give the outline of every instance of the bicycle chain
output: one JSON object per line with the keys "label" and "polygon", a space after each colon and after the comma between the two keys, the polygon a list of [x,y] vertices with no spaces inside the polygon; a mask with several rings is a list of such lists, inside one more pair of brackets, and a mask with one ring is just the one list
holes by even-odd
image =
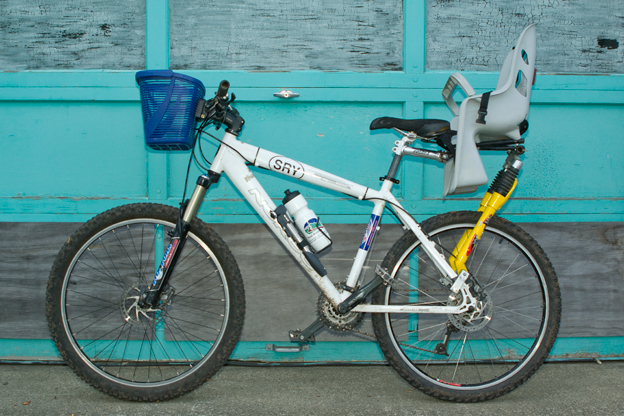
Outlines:
{"label": "bicycle chain", "polygon": [[[408,348],[410,348],[430,353],[437,354],[435,351],[429,350],[423,348],[417,347],[400,342],[398,342],[399,344]],[[376,338],[376,336],[354,328],[350,331],[356,332],[362,335],[377,339]]]}

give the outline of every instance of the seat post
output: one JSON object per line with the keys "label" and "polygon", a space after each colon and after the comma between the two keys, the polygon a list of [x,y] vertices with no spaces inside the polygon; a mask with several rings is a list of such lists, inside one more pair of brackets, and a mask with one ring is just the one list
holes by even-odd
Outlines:
{"label": "seat post", "polygon": [[385,177],[381,177],[380,180],[389,180],[394,183],[397,184],[400,182],[395,177],[402,158],[402,154],[397,154],[395,153],[387,175]]}

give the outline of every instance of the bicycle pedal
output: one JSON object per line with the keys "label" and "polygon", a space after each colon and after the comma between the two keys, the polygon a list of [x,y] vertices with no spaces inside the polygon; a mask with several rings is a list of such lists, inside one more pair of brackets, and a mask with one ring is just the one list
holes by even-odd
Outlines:
{"label": "bicycle pedal", "polygon": [[292,330],[294,331],[289,331],[289,338],[291,342],[315,342],[315,338],[313,334],[310,335],[306,337],[301,330]]}

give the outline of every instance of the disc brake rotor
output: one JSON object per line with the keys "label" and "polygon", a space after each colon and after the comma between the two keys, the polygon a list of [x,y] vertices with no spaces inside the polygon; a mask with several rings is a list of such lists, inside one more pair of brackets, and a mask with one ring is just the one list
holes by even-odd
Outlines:
{"label": "disc brake rotor", "polygon": [[155,308],[139,306],[139,300],[142,293],[140,288],[132,286],[126,289],[122,295],[120,305],[121,313],[124,321],[132,325],[145,326],[143,327],[151,326],[161,321],[164,317],[166,308],[170,305],[173,299],[174,291],[172,287],[162,293],[160,304]]}
{"label": "disc brake rotor", "polygon": [[[487,325],[491,320],[494,311],[494,307],[489,297],[486,293],[482,299],[478,301],[474,311],[460,314],[448,314],[447,316],[452,324],[461,331],[470,332],[478,331]],[[456,306],[462,303],[462,298],[460,294],[455,300],[449,299],[447,304],[450,306]]]}

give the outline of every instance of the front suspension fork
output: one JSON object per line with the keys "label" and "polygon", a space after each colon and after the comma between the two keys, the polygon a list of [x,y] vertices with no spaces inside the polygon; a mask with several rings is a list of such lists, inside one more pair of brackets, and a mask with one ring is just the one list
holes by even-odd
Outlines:
{"label": "front suspension fork", "polygon": [[220,175],[209,171],[207,175],[203,175],[198,178],[196,186],[190,199],[183,202],[180,209],[176,226],[170,234],[171,239],[161,262],[152,282],[143,296],[141,302],[141,306],[155,307],[172,274],[181,252],[183,248],[194,217],[196,216],[205,195],[210,185],[218,182]]}
{"label": "front suspension fork", "polygon": [[519,152],[511,151],[502,169],[498,174],[482,200],[478,211],[483,213],[473,230],[466,230],[454,250],[449,260],[451,266],[458,274],[462,271],[468,271],[465,264],[472,250],[484,231],[489,221],[502,206],[506,203],[517,184],[517,176],[522,166],[522,162],[518,158]]}

